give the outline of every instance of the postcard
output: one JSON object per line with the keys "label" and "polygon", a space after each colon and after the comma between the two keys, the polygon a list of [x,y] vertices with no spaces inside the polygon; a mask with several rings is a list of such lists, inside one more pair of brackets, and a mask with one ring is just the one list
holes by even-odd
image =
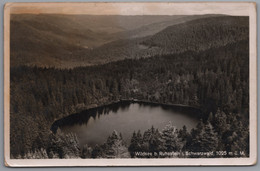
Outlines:
{"label": "postcard", "polygon": [[255,165],[257,160],[257,85],[256,4],[249,2],[124,2],[89,2],[87,3],[6,3],[4,10],[4,73],[5,165],[12,167],[100,166],[193,166],[224,165]]}

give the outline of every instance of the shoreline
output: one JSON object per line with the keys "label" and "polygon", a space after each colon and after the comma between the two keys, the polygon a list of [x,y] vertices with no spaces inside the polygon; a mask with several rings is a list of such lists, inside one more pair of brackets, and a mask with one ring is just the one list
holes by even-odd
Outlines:
{"label": "shoreline", "polygon": [[82,114],[86,116],[86,118],[96,115],[97,116],[101,108],[102,111],[102,108],[112,107],[114,105],[120,105],[120,103],[131,104],[137,103],[141,105],[160,106],[163,108],[169,109],[170,108],[177,110],[194,110],[196,111],[196,115],[192,115],[200,119],[202,119],[204,114],[203,115],[203,111],[200,108],[192,106],[180,104],[169,104],[165,103],[153,102],[143,100],[133,99],[122,99],[114,101],[113,102],[101,105],[96,107],[92,107],[84,109],[79,112],[73,113],[63,117],[59,119],[54,120],[51,125],[50,130],[54,133],[56,133],[59,127],[63,125],[64,124],[68,123],[70,119],[69,118],[73,117],[76,115],[82,115]]}

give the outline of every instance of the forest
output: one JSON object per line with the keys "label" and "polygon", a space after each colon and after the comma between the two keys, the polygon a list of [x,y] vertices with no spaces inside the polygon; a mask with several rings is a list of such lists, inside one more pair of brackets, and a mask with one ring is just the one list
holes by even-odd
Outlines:
{"label": "forest", "polygon": [[143,58],[173,54],[178,54],[189,51],[197,52],[206,50],[211,48],[224,46],[228,44],[248,39],[249,33],[248,24],[249,26],[249,17],[244,16],[206,15],[168,16],[151,16],[147,15],[141,16],[100,16],[56,15],[22,15],[12,15],[10,26],[10,30],[11,66],[19,66],[23,65],[30,66],[46,67],[65,68],[73,68],[83,66],[102,64],[109,62],[127,59]]}
{"label": "forest", "polygon": [[[27,66],[19,66],[11,67],[10,74],[11,102],[10,114],[11,134],[10,146],[12,158],[108,158],[143,157],[137,154],[145,154],[155,158],[155,152],[169,152],[176,151],[181,152],[176,157],[199,157],[195,154],[187,155],[185,151],[199,152],[218,151],[243,151],[243,156],[249,156],[249,43],[248,39],[243,39],[217,47],[213,47],[206,50],[193,51],[189,50],[178,54],[162,54],[147,58],[129,59],[98,65],[83,67],[78,67],[71,69],[46,68]],[[64,135],[60,132],[54,133],[50,130],[52,123],[56,120],[82,110],[107,104],[121,99],[134,99],[169,104],[182,104],[200,108],[204,114],[196,128],[188,132],[185,126],[179,130],[169,123],[162,131],[153,127],[143,133],[137,130],[133,133],[130,144],[125,144],[123,135],[120,135],[119,130],[114,131],[104,144],[98,144],[93,148],[86,144],[83,149],[79,149],[77,136],[73,134]],[[160,157],[173,157],[167,155],[163,155]],[[205,154],[200,157],[210,157]],[[230,155],[235,158],[239,156]]]}

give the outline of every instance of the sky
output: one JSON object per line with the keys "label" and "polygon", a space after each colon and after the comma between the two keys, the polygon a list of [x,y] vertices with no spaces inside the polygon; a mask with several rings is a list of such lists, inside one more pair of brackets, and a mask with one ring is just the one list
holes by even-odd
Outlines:
{"label": "sky", "polygon": [[161,2],[131,3],[94,3],[70,3],[11,3],[7,4],[5,8],[8,8],[12,14],[19,14],[23,13],[36,14],[77,14],[100,15],[190,15],[213,14],[222,14],[231,15],[248,16],[250,11],[249,4],[243,3],[214,3],[210,2],[204,3],[175,3],[167,2],[163,3]]}

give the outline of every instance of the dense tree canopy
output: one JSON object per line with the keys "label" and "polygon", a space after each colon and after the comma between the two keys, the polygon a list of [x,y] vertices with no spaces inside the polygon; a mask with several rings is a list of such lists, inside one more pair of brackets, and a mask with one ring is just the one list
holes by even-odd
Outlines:
{"label": "dense tree canopy", "polygon": [[[91,150],[86,145],[84,156],[99,157],[105,147],[111,156],[125,155],[122,151],[129,149],[130,153],[136,150],[153,151],[182,149],[191,150],[211,150],[220,149],[233,150],[246,149],[248,155],[248,145],[249,137],[248,128],[249,88],[249,56],[248,41],[244,40],[199,52],[188,51],[181,54],[157,55],[153,57],[141,59],[131,59],[94,66],[66,69],[44,68],[21,66],[11,68],[11,106],[10,110],[11,130],[11,153],[13,157],[22,156],[33,151],[38,152],[42,149],[46,149],[51,154],[50,141],[59,152],[52,152],[54,157],[66,157],[59,144],[70,144],[62,138],[56,139],[50,136],[51,132],[49,129],[54,121],[77,111],[105,104],[122,99],[135,99],[170,104],[182,104],[200,108],[203,112],[201,124],[191,132],[187,132],[185,127],[177,132],[171,133],[174,129],[169,127],[161,133],[155,128],[148,129],[142,136],[140,132],[133,134],[132,141],[128,148],[118,137],[109,140],[109,148],[98,145]],[[80,156],[75,140],[72,144],[75,148],[71,152],[73,156]],[[119,148],[119,153],[114,151]]]}

